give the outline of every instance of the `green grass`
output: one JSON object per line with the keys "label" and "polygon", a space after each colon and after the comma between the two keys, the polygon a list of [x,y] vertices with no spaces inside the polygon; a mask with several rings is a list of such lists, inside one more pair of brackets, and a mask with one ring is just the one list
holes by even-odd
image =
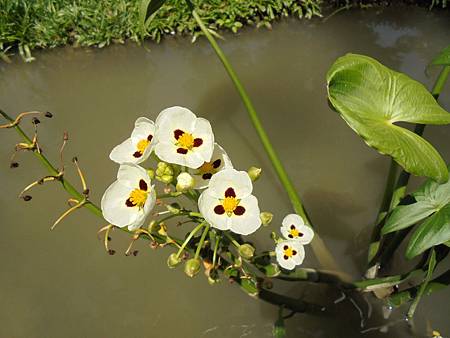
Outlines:
{"label": "green grass", "polygon": [[[139,0],[0,0],[0,56],[6,59],[8,54],[18,51],[26,61],[32,60],[31,51],[36,48],[51,48],[68,44],[79,46],[96,46],[101,47],[114,43],[121,43],[127,40],[140,41],[143,36],[139,26]],[[309,18],[320,15],[320,0],[203,0],[194,2],[200,6],[199,12],[211,28],[230,30],[236,32],[246,24],[270,27],[270,22],[283,16],[292,16]],[[145,35],[158,43],[164,34],[199,34],[199,30],[184,0],[168,0],[166,4],[161,8],[149,26]]]}

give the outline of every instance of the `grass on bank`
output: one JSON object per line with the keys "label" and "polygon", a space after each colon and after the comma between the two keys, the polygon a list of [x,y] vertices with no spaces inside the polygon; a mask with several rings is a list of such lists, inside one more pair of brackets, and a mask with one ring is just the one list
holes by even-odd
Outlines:
{"label": "grass on bank", "polygon": [[[31,50],[37,48],[51,48],[68,44],[79,46],[94,46],[102,47],[112,43],[121,43],[128,39],[138,42],[142,37],[138,17],[140,0],[0,0],[0,52],[4,56],[17,49],[25,60],[31,60]],[[294,16],[300,18],[309,18],[320,15],[320,0],[202,0],[193,2],[199,5],[199,12],[207,23],[214,28],[230,30],[236,32],[244,25],[270,26],[270,22],[283,16]],[[158,43],[164,34],[198,34],[199,30],[184,0],[168,0],[166,4],[161,8],[149,26],[146,36]]]}
{"label": "grass on bank", "polygon": [[[69,44],[76,46],[94,46],[103,47],[112,43],[122,43],[126,40],[139,41],[146,37],[158,42],[164,34],[192,34],[195,40],[200,31],[184,0],[167,0],[166,4],[160,9],[143,35],[139,23],[139,8],[141,0],[0,0],[0,58],[8,62],[8,55],[19,53],[25,61],[33,60],[31,51],[36,48],[52,48]],[[300,18],[310,18],[321,15],[323,5],[331,5],[345,8],[400,2],[399,0],[382,1],[374,0],[193,0],[198,7],[198,13],[211,28],[236,32],[245,25],[265,26],[270,28],[272,22],[280,17],[289,16]],[[418,3],[432,7],[437,6],[445,8],[448,0],[401,0],[407,3]]]}

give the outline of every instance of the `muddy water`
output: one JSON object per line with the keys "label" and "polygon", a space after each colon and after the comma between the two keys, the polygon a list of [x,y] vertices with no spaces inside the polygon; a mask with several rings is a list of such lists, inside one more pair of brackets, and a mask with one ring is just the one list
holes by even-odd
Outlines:
{"label": "muddy water", "polygon": [[[36,189],[30,204],[17,200],[17,193],[28,183],[46,173],[29,154],[20,154],[20,168],[10,171],[8,161],[16,135],[11,131],[1,131],[0,136],[1,221],[0,234],[0,337],[270,337],[277,309],[247,296],[236,287],[225,282],[211,288],[202,276],[189,280],[180,270],[168,270],[165,262],[170,250],[153,250],[139,242],[140,255],[126,258],[122,253],[129,242],[123,234],[114,234],[111,246],[121,254],[107,255],[95,234],[102,222],[85,210],[66,220],[52,233],[49,226],[65,208],[66,196],[56,184]],[[249,28],[237,36],[228,36],[221,44],[240,75],[256,106],[321,235],[346,272],[357,278],[363,269],[369,230],[381,198],[388,160],[366,146],[326,104],[325,73],[335,59],[347,52],[364,53],[431,86],[436,72],[427,77],[423,70],[432,56],[449,43],[450,29],[448,12],[433,13],[411,7],[392,9],[342,12],[325,22],[288,20],[275,24],[272,31]],[[92,199],[97,202],[115,176],[117,166],[108,159],[109,150],[129,134],[135,118],[144,114],[153,118],[166,106],[182,105],[209,119],[214,127],[217,140],[226,148],[236,167],[244,169],[253,164],[264,168],[264,176],[254,187],[262,208],[276,213],[274,224],[251,237],[259,247],[270,248],[269,234],[290,210],[289,202],[274,174],[233,87],[207,43],[202,40],[193,45],[185,38],[168,38],[161,44],[115,46],[101,50],[68,48],[38,53],[36,62],[25,64],[17,59],[10,65],[0,64],[0,100],[2,109],[10,113],[34,109],[53,111],[56,117],[40,125],[40,138],[44,150],[52,160],[57,160],[57,149],[63,130],[69,130],[71,139],[67,148],[68,156],[77,155],[91,185]],[[400,311],[383,321],[380,306],[374,300],[370,319],[361,324],[359,312],[350,299],[333,304],[341,295],[336,291],[312,285],[282,284],[276,288],[326,305],[331,315],[324,317],[298,315],[287,322],[289,337],[411,337]],[[450,289],[425,299],[420,305],[416,322],[417,336],[425,336],[427,327],[439,329],[444,335],[450,334],[448,319]],[[450,161],[449,126],[428,128],[425,135]],[[447,84],[442,99],[443,106],[450,110],[450,88]],[[359,299],[357,303],[366,317],[369,312],[367,303]],[[317,264],[310,251],[305,266]],[[383,334],[377,327],[388,324],[389,329]]]}

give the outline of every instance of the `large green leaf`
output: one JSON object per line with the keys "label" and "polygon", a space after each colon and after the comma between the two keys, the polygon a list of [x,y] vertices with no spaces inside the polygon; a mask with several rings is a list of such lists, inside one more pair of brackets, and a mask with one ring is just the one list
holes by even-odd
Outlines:
{"label": "large green leaf", "polygon": [[410,259],[420,254],[433,246],[444,243],[450,240],[450,203],[449,203],[421,224],[412,236],[406,250],[406,257]]}
{"label": "large green leaf", "polygon": [[438,65],[449,66],[450,64],[450,45],[443,50],[432,60],[431,64],[434,65]]}
{"label": "large green leaf", "polygon": [[364,139],[367,144],[380,152],[391,156],[408,172],[415,175],[429,177],[440,182],[448,181],[448,173],[444,161],[436,150],[425,140],[407,129],[401,127],[396,124],[402,122],[425,124],[450,124],[450,114],[440,107],[434,98],[423,85],[407,76],[389,69],[370,57],[353,54],[347,54],[336,61],[332,66],[327,74],[328,94],[329,100],[351,128]]}
{"label": "large green leaf", "polygon": [[413,195],[417,202],[409,205],[400,205],[394,208],[382,229],[382,234],[386,234],[395,231],[403,229],[413,225],[423,220],[432,214],[438,211],[450,202],[450,180],[443,184],[439,184],[429,178]]}

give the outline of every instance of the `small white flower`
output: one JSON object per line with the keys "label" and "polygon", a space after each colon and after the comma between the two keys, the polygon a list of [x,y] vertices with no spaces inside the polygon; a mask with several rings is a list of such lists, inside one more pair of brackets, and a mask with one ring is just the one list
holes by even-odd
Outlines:
{"label": "small white flower", "polygon": [[238,234],[247,235],[256,231],[261,225],[260,212],[257,199],[252,194],[252,183],[250,178],[246,172],[229,168],[221,171],[212,176],[208,187],[200,196],[198,203],[200,211],[208,223],[220,230],[230,230]]}
{"label": "small white flower", "polygon": [[209,122],[205,119],[196,117],[189,109],[176,106],[163,110],[156,119],[156,137],[158,141],[155,147],[155,152],[160,159],[166,162],[177,164],[195,169],[199,167],[205,162],[210,162],[214,147],[214,136]]}
{"label": "small white flower", "polygon": [[136,120],[134,129],[130,137],[113,149],[110,154],[110,159],[115,162],[120,164],[127,163],[132,163],[137,164],[146,160],[150,155],[155,143],[155,127],[154,122],[144,117],[141,117]]}
{"label": "small white flower", "polygon": [[134,164],[122,164],[119,169],[116,181],[110,185],[103,195],[101,203],[101,207],[105,220],[114,225],[121,228],[127,226],[129,230],[134,230],[142,226],[146,218],[155,205],[156,197],[155,190],[151,184],[151,180],[146,170],[139,166]]}
{"label": "small white flower", "polygon": [[195,180],[194,179],[190,174],[186,172],[181,172],[177,177],[176,191],[184,192],[189,190],[193,188],[195,184]]}
{"label": "small white flower", "polygon": [[305,253],[303,245],[297,240],[286,240],[278,243],[275,248],[277,263],[283,268],[289,270],[293,270],[297,265],[301,265],[305,257]]}
{"label": "small white flower", "polygon": [[194,176],[195,180],[195,189],[202,189],[207,187],[209,183],[212,176],[216,173],[224,169],[229,168],[233,168],[231,161],[223,148],[215,142],[213,154],[210,161],[203,163],[199,168],[195,169],[189,169],[190,173]]}
{"label": "small white flower", "polygon": [[282,223],[281,232],[284,238],[288,240],[295,240],[299,241],[302,245],[308,244],[311,242],[314,236],[314,232],[312,228],[306,225],[303,220],[299,215],[295,214],[289,214],[283,219]]}

